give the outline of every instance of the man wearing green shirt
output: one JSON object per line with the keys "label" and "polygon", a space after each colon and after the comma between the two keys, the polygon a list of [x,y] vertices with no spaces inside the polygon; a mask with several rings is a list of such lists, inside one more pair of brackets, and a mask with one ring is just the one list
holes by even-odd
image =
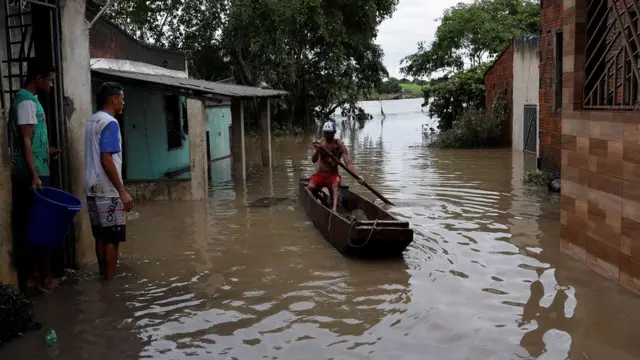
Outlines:
{"label": "man wearing green shirt", "polygon": [[[48,252],[41,249],[29,248],[25,235],[33,200],[33,189],[50,185],[49,157],[57,155],[58,151],[49,147],[47,129],[44,110],[37,96],[37,91],[48,91],[52,88],[55,68],[49,65],[31,58],[27,65],[27,72],[25,84],[16,94],[11,103],[9,122],[9,137],[13,195],[12,204],[12,217],[14,242],[16,251],[16,263],[21,283],[29,288],[36,287],[42,291],[52,292],[55,288],[50,266],[50,260]],[[37,276],[40,269],[42,277]]]}

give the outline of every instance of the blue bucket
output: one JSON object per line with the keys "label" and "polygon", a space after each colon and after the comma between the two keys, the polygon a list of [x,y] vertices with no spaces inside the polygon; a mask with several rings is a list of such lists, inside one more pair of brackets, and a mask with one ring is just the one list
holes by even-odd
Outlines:
{"label": "blue bucket", "polygon": [[34,191],[33,205],[31,211],[27,229],[27,241],[33,246],[44,248],[53,248],[60,247],[63,243],[75,216],[79,212],[83,205],[81,201],[73,195],[65,192],[61,190],[49,187],[45,187]]}

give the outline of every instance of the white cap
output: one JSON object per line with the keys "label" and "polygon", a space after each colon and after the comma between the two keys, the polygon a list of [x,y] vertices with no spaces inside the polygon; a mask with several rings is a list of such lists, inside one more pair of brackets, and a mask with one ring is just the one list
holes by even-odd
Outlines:
{"label": "white cap", "polygon": [[331,121],[328,121],[324,123],[323,128],[323,132],[328,132],[335,133],[336,131],[336,125],[335,123]]}

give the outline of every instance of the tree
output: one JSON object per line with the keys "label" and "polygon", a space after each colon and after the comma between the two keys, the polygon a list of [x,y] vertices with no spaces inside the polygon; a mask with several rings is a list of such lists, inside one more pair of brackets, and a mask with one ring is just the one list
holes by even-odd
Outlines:
{"label": "tree", "polygon": [[263,81],[274,87],[286,90],[290,93],[283,110],[288,113],[290,123],[317,117],[323,118],[331,115],[341,106],[354,105],[361,96],[378,87],[382,78],[388,75],[382,63],[383,52],[374,42],[380,22],[392,15],[398,0],[339,0],[322,2],[317,0],[231,0],[226,26],[223,31],[222,40],[235,75],[242,84],[255,85]]}
{"label": "tree", "polygon": [[253,86],[265,83],[274,88],[283,89],[291,93],[284,102],[275,107],[277,122],[285,114],[291,124],[318,117],[327,117],[343,106],[354,107],[361,96],[366,96],[370,89],[376,89],[388,74],[382,62],[383,52],[375,42],[378,25],[395,11],[398,0],[208,0],[197,1],[177,0],[119,0],[108,13],[108,17],[140,40],[151,44],[179,49],[186,52],[191,62],[191,73],[210,80],[233,76],[238,83]]}
{"label": "tree", "polygon": [[483,77],[484,73],[488,67],[486,63],[469,69],[464,70],[433,80],[423,87],[423,94],[425,101],[424,106],[428,106],[428,116],[438,118],[440,131],[444,131],[452,128],[453,124],[463,113],[468,108],[481,109],[484,105],[484,84]]}
{"label": "tree", "polygon": [[391,77],[386,80],[386,81],[382,82],[378,90],[378,93],[383,94],[397,94],[403,91],[400,85],[400,81],[395,78]]}
{"label": "tree", "polygon": [[227,0],[203,0],[199,1],[177,0],[119,0],[112,5],[104,15],[141,42],[165,48],[179,49],[185,52],[189,60],[189,72],[197,77],[209,80],[216,80],[232,76],[231,69],[224,59],[224,53],[220,45],[220,32],[224,24],[223,17],[227,9]]}
{"label": "tree", "polygon": [[432,79],[423,92],[426,104],[430,106],[429,113],[439,119],[439,129],[444,130],[450,129],[454,121],[468,107],[482,107],[484,92],[483,71],[506,47],[514,35],[525,34],[537,34],[539,30],[539,2],[530,0],[476,0],[471,3],[460,3],[446,10],[436,31],[434,40],[430,43],[419,43],[417,52],[403,59],[402,73],[414,77],[427,77]]}
{"label": "tree", "polygon": [[415,77],[425,76],[429,77],[435,73],[451,73],[467,67],[473,67],[490,60],[503,51],[513,36],[521,34],[537,34],[539,30],[539,2],[530,0],[476,0],[471,3],[460,3],[446,10],[436,31],[435,38],[430,44],[420,43],[416,53],[403,59],[403,73]]}

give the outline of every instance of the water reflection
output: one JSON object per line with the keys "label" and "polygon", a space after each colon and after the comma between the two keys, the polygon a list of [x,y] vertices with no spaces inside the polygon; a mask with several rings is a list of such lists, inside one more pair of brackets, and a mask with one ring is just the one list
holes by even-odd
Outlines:
{"label": "water reflection", "polygon": [[[219,174],[207,203],[153,203],[140,206],[141,218],[131,224],[131,239],[123,249],[123,275],[106,289],[93,280],[72,281],[56,295],[38,299],[38,316],[59,331],[59,359],[233,359],[479,359],[640,359],[640,349],[631,335],[640,331],[640,298],[558,252],[559,208],[557,197],[522,185],[521,176],[536,161],[508,150],[440,150],[424,148],[420,125],[428,120],[420,111],[420,100],[384,103],[385,119],[376,117],[357,132],[346,126],[342,135],[361,174],[395,204],[391,212],[410,221],[416,232],[415,240],[400,262],[364,262],[345,259],[317,233],[296,202],[298,178],[312,174],[310,136],[273,141],[274,165],[270,172],[259,164],[258,142],[248,140],[250,169],[247,186],[237,186],[225,180],[226,173]],[[33,334],[2,349],[2,359],[48,357],[41,334]],[[265,196],[286,197],[290,199],[270,208],[257,209],[246,207],[249,202]],[[373,196],[345,177],[355,190],[374,200]],[[379,113],[379,102],[371,102],[372,113]]]}

